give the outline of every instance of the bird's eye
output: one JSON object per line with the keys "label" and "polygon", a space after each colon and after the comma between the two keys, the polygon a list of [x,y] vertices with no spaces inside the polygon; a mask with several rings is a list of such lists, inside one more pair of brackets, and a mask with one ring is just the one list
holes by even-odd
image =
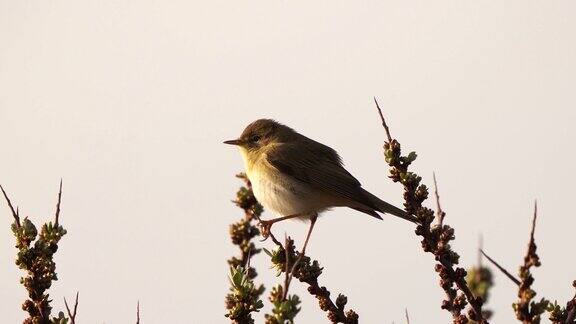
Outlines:
{"label": "bird's eye", "polygon": [[254,135],[250,137],[249,141],[254,143],[259,141],[261,138],[262,137],[258,135]]}

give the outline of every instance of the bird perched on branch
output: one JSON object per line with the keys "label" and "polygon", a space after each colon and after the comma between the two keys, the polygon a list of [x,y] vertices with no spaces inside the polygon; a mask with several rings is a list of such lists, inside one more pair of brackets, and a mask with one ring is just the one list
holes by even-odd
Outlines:
{"label": "bird perched on branch", "polygon": [[360,211],[376,218],[382,219],[378,213],[390,214],[418,224],[417,218],[384,201],[362,188],[360,182],[344,168],[340,157],[335,150],[300,134],[289,127],[270,119],[259,119],[248,125],[238,139],[225,141],[224,143],[238,146],[244,161],[246,173],[251,183],[255,197],[265,208],[273,211],[282,216],[271,220],[261,221],[262,234],[266,239],[270,234],[270,228],[274,223],[291,218],[310,219],[311,222],[304,245],[303,255],[318,215],[318,214],[332,207],[347,207]]}

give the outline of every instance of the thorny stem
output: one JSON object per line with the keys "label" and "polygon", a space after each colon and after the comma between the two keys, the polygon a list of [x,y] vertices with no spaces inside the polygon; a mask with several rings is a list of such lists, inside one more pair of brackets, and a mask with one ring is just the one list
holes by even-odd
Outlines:
{"label": "thorny stem", "polygon": [[534,279],[530,271],[531,266],[540,267],[540,262],[539,257],[536,252],[537,248],[534,237],[536,221],[537,219],[537,204],[535,200],[534,207],[534,211],[530,235],[527,252],[524,258],[524,262],[519,271],[520,281],[518,293],[519,301],[513,304],[517,319],[526,324],[540,323],[540,316],[550,304],[545,298],[538,302],[531,301],[537,293],[531,289]]}
{"label": "thorny stem", "polygon": [[6,200],[15,220],[15,222],[17,226],[17,228],[20,228],[21,226],[18,210],[15,210],[3,187],[0,184],[0,188]]}
{"label": "thorny stem", "polygon": [[[459,296],[450,288],[446,288],[448,284],[453,285],[448,281],[441,281],[441,285],[444,289],[448,298],[443,305],[443,307],[447,306],[446,308],[450,310],[453,316],[455,322],[458,321],[463,321],[461,313],[461,310],[465,305],[460,306],[461,302],[458,298]],[[446,214],[441,207],[436,178],[435,173],[433,173],[434,186],[435,190],[435,194],[437,209],[436,216],[437,214],[437,223],[439,228],[443,228],[442,227],[443,220]],[[445,269],[441,269],[440,267],[437,267],[437,271],[442,274],[442,270],[446,271],[450,274],[452,269],[451,265],[446,265],[441,261],[442,265],[444,265]]]}
{"label": "thorny stem", "polygon": [[77,292],[75,299],[74,309],[72,313],[65,298],[64,299],[65,306],[70,320],[71,322],[71,324],[75,324],[76,314],[77,314],[78,300],[79,292]]}
{"label": "thorny stem", "polygon": [[271,289],[270,293],[269,300],[273,305],[273,309],[269,314],[265,314],[265,324],[283,324],[294,323],[294,317],[299,313],[300,309],[298,306],[300,303],[300,298],[296,295],[290,295],[288,294],[293,275],[297,266],[302,258],[301,254],[294,263],[290,260],[294,260],[294,255],[287,253],[282,254],[284,265],[278,262],[279,261],[278,257],[280,251],[294,251],[294,241],[285,234],[285,243],[283,247],[271,234],[267,237],[272,237],[274,242],[278,242],[277,244],[281,247],[277,252],[272,253],[266,250],[267,254],[270,256],[275,267],[285,273],[284,280],[284,285],[279,284]]}
{"label": "thorny stem", "polygon": [[388,142],[392,142],[392,138],[390,133],[389,128],[387,125],[381,109],[377,101],[376,97],[374,97],[374,101],[376,105],[378,111],[382,122],[382,126],[383,126],[387,135],[388,141]]}
{"label": "thorny stem", "polygon": [[405,313],[406,323],[409,324],[410,324],[410,320],[407,308],[405,308]]}
{"label": "thorny stem", "polygon": [[[520,280],[515,277],[482,250],[479,251],[495,266],[519,287],[518,293],[519,301],[513,304],[513,308],[515,312],[517,319],[526,324],[535,324],[540,323],[541,315],[547,310],[550,314],[550,322],[557,324],[575,324],[574,320],[576,315],[576,294],[566,305],[564,309],[560,308],[557,303],[550,303],[547,299],[543,298],[537,302],[531,300],[536,296],[536,292],[531,289],[534,279],[530,271],[531,266],[540,266],[540,262],[539,257],[536,252],[537,248],[534,236],[537,217],[537,204],[535,201],[534,208],[534,214],[532,220],[530,235],[527,252],[524,258],[524,262],[519,271],[520,276]],[[572,284],[576,289],[576,279]]]}
{"label": "thorny stem", "polygon": [[[289,267],[290,263],[290,255],[286,254],[285,278],[285,280],[283,294],[282,299],[285,301],[288,295],[289,287],[293,272],[294,268],[293,266],[291,270]],[[285,235],[285,250],[289,248],[290,241],[289,240],[287,235]],[[295,261],[294,266],[296,266],[297,262],[296,263]]]}
{"label": "thorny stem", "polygon": [[518,286],[520,286],[520,281],[504,268],[489,256],[482,250],[480,249],[481,254],[485,257],[495,266],[513,282]]}
{"label": "thorny stem", "polygon": [[435,194],[437,209],[437,220],[438,226],[442,226],[446,213],[442,210],[440,203],[440,195],[439,197],[437,182],[435,173],[433,173],[434,190]]}
{"label": "thorny stem", "polygon": [[[66,230],[55,221],[44,224],[39,231],[33,223],[27,218],[20,220],[18,208],[15,210],[4,189],[0,187],[15,220],[12,226],[12,231],[16,239],[16,247],[18,250],[16,261],[16,265],[21,269],[26,271],[26,276],[21,277],[21,282],[28,292],[28,299],[23,302],[22,309],[28,313],[28,318],[24,319],[24,323],[39,323],[44,324],[54,322],[50,318],[52,308],[50,304],[51,300],[47,291],[51,286],[53,281],[57,280],[56,265],[54,261],[54,255],[58,249],[58,244],[61,238],[66,234]],[[59,196],[61,196],[62,187],[60,184],[60,192]],[[60,197],[57,205],[60,206]],[[55,320],[62,319],[60,317]]]}
{"label": "thorny stem", "polygon": [[[319,285],[318,278],[322,272],[322,270],[317,261],[311,262],[310,257],[306,256],[295,250],[292,239],[288,238],[286,248],[275,239],[273,240],[279,248],[278,255],[280,255],[279,260],[275,260],[279,270],[283,272],[291,268],[292,276],[309,285],[308,292],[317,298],[321,309],[327,312],[329,320],[333,323],[358,323],[358,316],[352,309],[344,313],[344,308],[347,302],[346,296],[340,294],[334,303],[330,298],[330,291],[325,287]],[[288,266],[289,259],[300,263]]]}
{"label": "thorny stem", "polygon": [[[59,223],[59,218],[61,201],[62,193],[62,180],[61,178],[59,188],[58,201],[56,206],[55,219],[55,226],[58,227]],[[74,324],[74,322],[71,323]]]}
{"label": "thorny stem", "polygon": [[259,297],[264,291],[264,286],[255,287],[252,280],[257,276],[256,269],[249,264],[252,256],[259,253],[261,250],[256,248],[252,240],[256,236],[260,233],[258,229],[253,223],[259,216],[262,211],[262,207],[256,200],[252,192],[250,183],[247,177],[243,173],[236,176],[245,182],[245,187],[241,187],[237,194],[237,199],[233,201],[236,205],[244,210],[244,217],[239,221],[230,226],[230,236],[233,244],[237,245],[241,253],[240,257],[231,257],[228,262],[237,281],[232,284],[231,291],[225,298],[225,304],[228,311],[227,317],[234,323],[254,323],[251,312],[257,312],[263,306]]}
{"label": "thorny stem", "polygon": [[[441,279],[440,284],[449,298],[442,303],[442,308],[451,312],[455,324],[467,323],[470,319],[482,324],[488,324],[482,313],[482,299],[473,295],[465,281],[466,270],[459,267],[453,268],[458,262],[459,256],[451,248],[449,242],[454,239],[454,229],[444,224],[431,227],[434,216],[434,212],[428,208],[422,206],[422,202],[428,197],[428,191],[425,185],[420,184],[421,179],[417,174],[408,171],[408,167],[416,158],[414,151],[407,156],[402,156],[399,142],[392,138],[378,103],[375,98],[376,106],[389,140],[384,144],[386,162],[390,165],[390,178],[395,182],[400,182],[404,187],[405,208],[408,213],[416,216],[420,222],[416,229],[416,234],[423,237],[422,246],[425,252],[429,252],[435,255],[435,259],[439,262],[435,269],[439,274]],[[472,306],[468,313],[468,318],[461,313],[467,302]],[[458,294],[457,290],[453,288],[454,283],[462,294]]]}

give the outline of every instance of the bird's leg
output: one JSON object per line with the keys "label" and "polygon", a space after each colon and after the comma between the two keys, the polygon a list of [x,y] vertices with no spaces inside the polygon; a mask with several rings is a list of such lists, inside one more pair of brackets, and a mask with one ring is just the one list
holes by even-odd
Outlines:
{"label": "bird's leg", "polygon": [[310,217],[310,219],[311,223],[305,240],[304,247],[303,245],[301,256],[305,255],[305,251],[307,246],[312,232],[316,221],[318,216],[317,212]]}
{"label": "bird's leg", "polygon": [[315,213],[310,217],[311,222],[305,241],[303,248],[301,253],[299,253],[299,256],[294,263],[291,268],[289,280],[291,280],[291,279],[296,268],[305,256],[305,251],[309,241],[312,232],[316,221],[319,214]]}
{"label": "bird's leg", "polygon": [[270,230],[273,224],[284,220],[304,216],[303,214],[295,214],[291,215],[280,217],[270,220],[260,220],[259,227],[260,227],[261,235],[263,236],[263,240],[262,241],[266,240],[270,235]]}

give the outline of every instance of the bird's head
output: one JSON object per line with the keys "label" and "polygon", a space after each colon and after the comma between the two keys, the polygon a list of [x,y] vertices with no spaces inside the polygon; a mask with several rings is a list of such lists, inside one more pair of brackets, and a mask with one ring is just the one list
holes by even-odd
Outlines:
{"label": "bird's head", "polygon": [[251,161],[256,160],[261,154],[266,152],[266,149],[271,147],[276,144],[290,142],[296,140],[297,134],[294,130],[286,126],[271,119],[258,119],[247,126],[238,139],[224,141],[225,144],[235,145],[240,147],[243,154]]}

